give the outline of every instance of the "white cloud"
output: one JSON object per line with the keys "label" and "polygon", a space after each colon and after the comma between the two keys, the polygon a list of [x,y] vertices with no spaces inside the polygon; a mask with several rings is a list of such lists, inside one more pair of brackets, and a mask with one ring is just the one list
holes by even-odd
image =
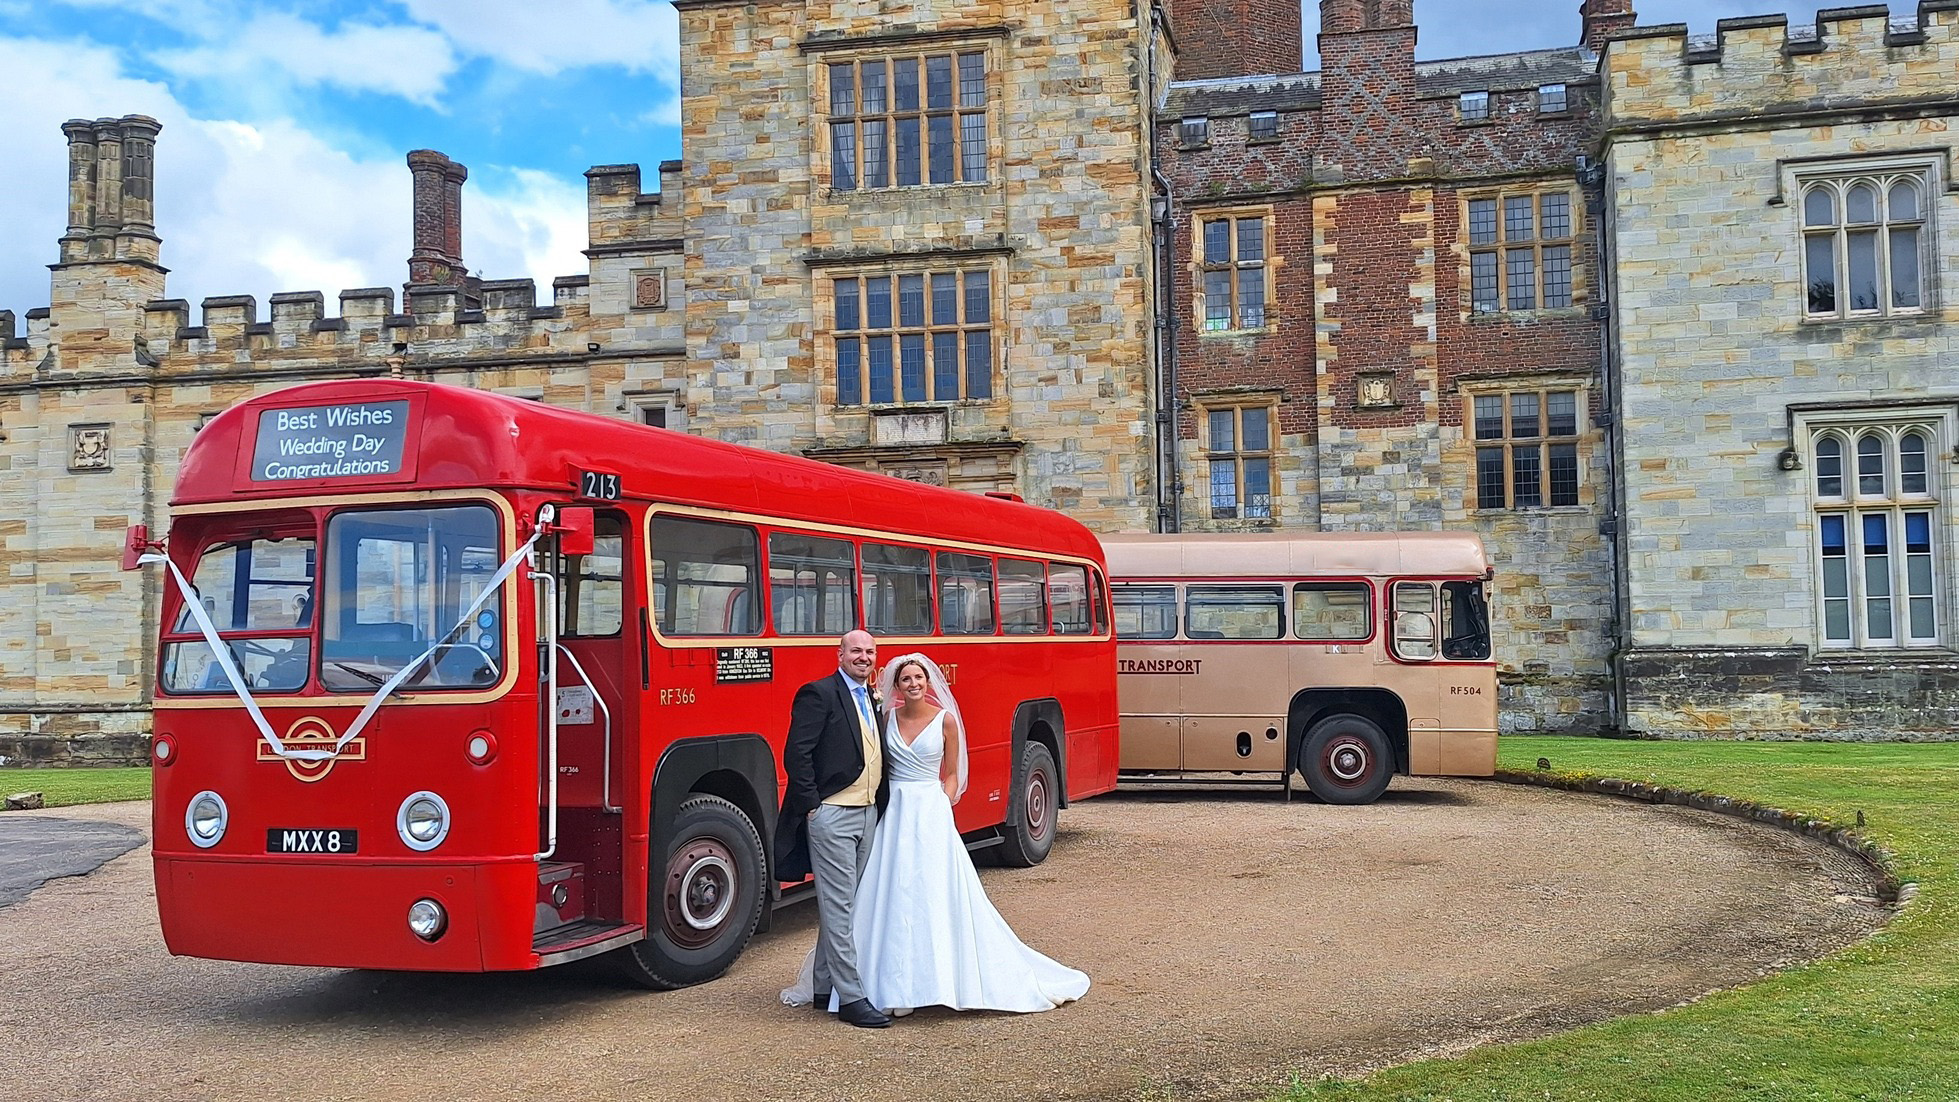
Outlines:
{"label": "white cloud", "polygon": [[234,88],[243,87],[249,98],[260,101],[287,88],[329,87],[397,96],[425,106],[439,107],[443,85],[459,64],[444,35],[423,27],[347,24],[331,31],[286,13],[260,14],[195,47],[158,52],[157,63],[183,78],[218,81]]}
{"label": "white cloud", "polygon": [[[196,117],[163,86],[124,75],[113,52],[81,41],[0,40],[0,72],[8,72],[15,95],[10,112],[14,126],[9,172],[0,173],[0,209],[9,212],[9,247],[0,252],[0,308],[22,311],[49,303],[48,271],[66,223],[66,144],[59,127],[66,118],[147,114],[158,119],[156,218],[170,296],[197,302],[212,295],[256,295],[265,319],[270,295],[281,291],[321,290],[335,312],[337,291],[356,286],[400,285],[411,248],[411,179],[403,157],[369,158],[349,153],[290,120],[247,122]],[[540,172],[487,169],[475,172],[464,197],[465,262],[495,279],[530,275],[547,289],[552,276],[586,271],[583,184],[559,180]]]}
{"label": "white cloud", "polygon": [[585,189],[540,171],[521,169],[500,172],[495,169],[474,173],[465,191],[463,207],[463,257],[470,270],[492,279],[530,275],[538,281],[540,298],[548,305],[552,277],[586,273],[588,265],[582,251],[589,241]]}
{"label": "white cloud", "polygon": [[553,75],[564,70],[599,65],[618,65],[630,71],[650,73],[670,83],[678,80],[678,16],[671,4],[649,0],[562,0],[545,6],[532,0],[402,0],[413,18],[440,29],[463,51],[532,72]]}

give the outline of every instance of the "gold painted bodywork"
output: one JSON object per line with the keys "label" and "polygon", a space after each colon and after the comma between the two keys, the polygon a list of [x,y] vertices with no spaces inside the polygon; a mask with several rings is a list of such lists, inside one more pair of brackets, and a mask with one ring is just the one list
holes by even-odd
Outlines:
{"label": "gold painted bodywork", "polygon": [[1364,640],[1329,642],[1298,640],[1288,617],[1286,638],[1268,641],[1198,640],[1186,638],[1181,617],[1177,639],[1118,641],[1119,697],[1122,728],[1121,770],[1149,772],[1284,772],[1287,766],[1289,711],[1296,695],[1307,689],[1372,689],[1394,694],[1407,713],[1406,731],[1387,730],[1391,743],[1406,737],[1409,774],[1486,776],[1494,771],[1497,731],[1496,661],[1403,660],[1390,653],[1384,600],[1388,584],[1397,580],[1486,580],[1492,569],[1478,537],[1464,533],[1417,533],[1113,535],[1101,537],[1113,582],[1158,584],[1275,583],[1290,587],[1297,582],[1364,582],[1370,587],[1370,635]]}

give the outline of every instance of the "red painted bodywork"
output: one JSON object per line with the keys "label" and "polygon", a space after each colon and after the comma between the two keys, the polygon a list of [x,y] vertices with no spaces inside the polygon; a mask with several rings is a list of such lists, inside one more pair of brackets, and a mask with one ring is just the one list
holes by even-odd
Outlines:
{"label": "red painted bodywork", "polygon": [[[153,769],[155,864],[159,917],[174,954],[274,963],[409,970],[510,970],[545,964],[534,950],[543,754],[532,587],[520,566],[512,602],[514,680],[490,699],[444,704],[441,693],[407,693],[382,706],[362,733],[361,756],[344,756],[319,780],[298,780],[281,760],[260,760],[258,731],[235,696],[185,698],[158,691],[156,731],[176,742],[176,760]],[[308,384],[255,398],[218,416],[202,429],[181,463],[168,554],[188,576],[203,548],[277,524],[282,533],[311,524],[318,539],[331,512],[425,492],[510,504],[521,542],[540,505],[574,503],[579,469],[619,473],[623,508],[636,534],[649,505],[691,506],[771,519],[911,535],[926,544],[952,541],[1093,562],[1107,576],[1097,538],[1069,517],[1025,504],[934,487],[458,387],[390,380]],[[561,775],[565,827],[609,851],[583,854],[582,900],[564,911],[646,923],[652,778],[666,748],[682,740],[731,734],[760,734],[778,763],[794,689],[835,669],[834,642],[757,636],[741,643],[775,647],[772,681],[716,685],[713,650],[651,641],[643,683],[631,586],[618,668],[592,671],[596,682],[617,691],[629,726],[616,735],[611,788],[618,815],[599,814],[599,769]],[[972,737],[971,782],[957,818],[967,832],[1001,823],[1011,764],[1006,737],[1019,701],[1054,696],[1066,708],[1066,793],[1073,800],[1113,789],[1117,771],[1114,639],[1106,634],[1044,645],[1021,636],[884,642],[884,658],[915,647],[959,666],[957,687]],[[411,406],[401,475],[255,484],[247,478],[261,411],[406,399]],[[325,692],[314,676],[304,690],[268,699],[263,711],[276,733],[309,716],[344,732],[369,694]],[[449,836],[430,853],[413,852],[398,837],[394,818],[405,797],[424,789],[441,794],[453,816]],[[357,856],[267,854],[267,829],[358,829]],[[188,801],[207,788],[224,797],[230,824],[217,846],[199,850],[185,835]],[[420,941],[405,925],[410,903],[433,897],[449,911],[449,930],[434,943]],[[600,757],[593,728],[565,728],[560,758],[590,765]],[[471,733],[494,731],[497,751],[485,766],[466,757]],[[174,584],[165,584],[161,624],[174,624],[181,603]],[[662,692],[691,692],[693,707],[662,706]]]}

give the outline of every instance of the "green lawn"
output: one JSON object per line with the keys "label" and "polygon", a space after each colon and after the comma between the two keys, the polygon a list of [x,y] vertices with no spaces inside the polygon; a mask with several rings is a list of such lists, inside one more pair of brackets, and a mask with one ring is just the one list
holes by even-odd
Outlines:
{"label": "green lawn", "polygon": [[1382,1100],[1667,1102],[1845,1100],[1948,1102],[1959,1097],[1959,869],[1959,744],[1903,745],[1717,742],[1664,742],[1520,737],[1502,739],[1500,765],[1527,771],[1543,756],[1557,773],[1625,779],[1728,795],[1850,826],[1863,811],[1867,836],[1894,854],[1893,867],[1903,882],[1919,884],[1919,896],[1875,937],[1828,959],[1664,1013],[1626,1018],[1532,1042],[1488,1047],[1458,1060],[1424,1062],[1387,1070],[1362,1080],[1305,1083],[1285,1096],[1291,1102],[1378,1102]]}
{"label": "green lawn", "polygon": [[0,799],[16,793],[37,791],[42,793],[48,807],[94,803],[149,799],[151,794],[151,770],[147,767],[77,767],[73,768],[0,768]]}

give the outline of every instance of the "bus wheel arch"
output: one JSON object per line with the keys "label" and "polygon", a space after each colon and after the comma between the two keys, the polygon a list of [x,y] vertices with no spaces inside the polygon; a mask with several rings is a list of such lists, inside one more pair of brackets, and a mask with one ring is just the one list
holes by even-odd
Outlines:
{"label": "bus wheel arch", "polygon": [[1288,773],[1297,770],[1317,797],[1331,804],[1366,804],[1378,799],[1395,773],[1407,771],[1408,750],[1405,706],[1394,694],[1379,690],[1311,690],[1295,697],[1289,718]]}
{"label": "bus wheel arch", "polygon": [[[649,812],[646,938],[618,953],[620,967],[629,979],[649,988],[665,990],[706,982],[724,973],[766,921],[779,886],[773,882],[765,837],[773,832],[772,805],[763,796],[774,797],[773,757],[758,736],[726,736],[674,744],[656,769]],[[759,768],[767,768],[765,782],[755,778]]]}
{"label": "bus wheel arch", "polygon": [[1065,773],[1065,727],[1059,702],[1051,698],[1023,702],[1016,711],[1013,728],[1011,777],[1006,820],[1001,829],[1002,843],[994,849],[1001,864],[1011,867],[1031,867],[1045,860],[1055,840],[1058,811],[1066,806]]}

